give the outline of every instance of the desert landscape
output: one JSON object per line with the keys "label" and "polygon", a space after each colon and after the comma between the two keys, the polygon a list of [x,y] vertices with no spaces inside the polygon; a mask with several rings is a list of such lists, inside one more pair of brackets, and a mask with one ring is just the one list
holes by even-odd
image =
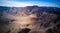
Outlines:
{"label": "desert landscape", "polygon": [[60,33],[60,8],[58,7],[45,7],[33,6],[19,7],[8,7],[0,6],[0,33]]}

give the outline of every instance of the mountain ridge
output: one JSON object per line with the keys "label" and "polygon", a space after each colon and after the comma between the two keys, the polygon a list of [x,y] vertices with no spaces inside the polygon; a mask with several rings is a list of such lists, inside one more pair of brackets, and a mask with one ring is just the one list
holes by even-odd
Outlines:
{"label": "mountain ridge", "polygon": [[30,11],[34,9],[37,9],[39,11],[45,11],[53,13],[60,14],[60,8],[56,7],[45,7],[33,6],[21,7],[7,7],[3,6],[5,7],[1,6],[0,7],[0,13],[6,10],[7,11],[12,10],[10,11],[15,10],[16,10],[16,12],[22,11],[21,10],[21,9],[25,10],[29,10]]}

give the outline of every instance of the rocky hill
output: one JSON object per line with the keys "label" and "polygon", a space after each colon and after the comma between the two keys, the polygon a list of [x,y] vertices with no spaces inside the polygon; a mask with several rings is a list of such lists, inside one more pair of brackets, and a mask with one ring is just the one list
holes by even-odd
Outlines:
{"label": "rocky hill", "polygon": [[44,7],[34,6],[20,7],[6,7],[0,6],[0,33],[60,33],[60,8],[58,7]]}

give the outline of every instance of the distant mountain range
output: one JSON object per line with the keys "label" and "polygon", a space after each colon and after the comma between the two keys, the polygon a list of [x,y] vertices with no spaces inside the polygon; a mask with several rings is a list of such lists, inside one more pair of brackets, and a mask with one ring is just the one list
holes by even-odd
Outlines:
{"label": "distant mountain range", "polygon": [[[35,12],[31,12],[33,13],[37,12],[35,13],[40,13],[44,11],[51,13],[60,14],[60,8],[56,7],[45,7],[33,6],[21,7],[8,7],[0,6],[0,15],[2,12],[6,12],[14,14],[19,12],[23,10],[25,13],[26,12],[30,12],[33,11]],[[26,11],[24,11],[24,10],[28,10]],[[36,11],[34,11],[34,10],[35,10]],[[13,12],[14,11],[16,12]]]}

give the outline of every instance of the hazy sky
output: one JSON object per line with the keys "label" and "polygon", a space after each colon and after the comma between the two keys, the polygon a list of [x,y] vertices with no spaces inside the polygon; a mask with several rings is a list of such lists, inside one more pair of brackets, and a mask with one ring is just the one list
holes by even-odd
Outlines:
{"label": "hazy sky", "polygon": [[60,7],[60,0],[0,0],[0,6],[4,6],[13,7],[20,7],[31,6],[35,5],[42,6],[49,6],[56,7]]}

